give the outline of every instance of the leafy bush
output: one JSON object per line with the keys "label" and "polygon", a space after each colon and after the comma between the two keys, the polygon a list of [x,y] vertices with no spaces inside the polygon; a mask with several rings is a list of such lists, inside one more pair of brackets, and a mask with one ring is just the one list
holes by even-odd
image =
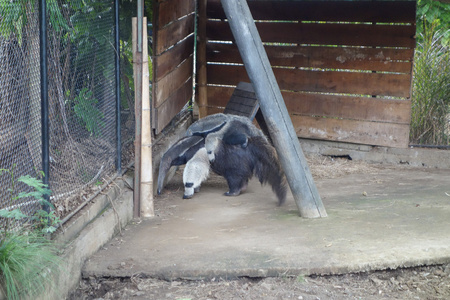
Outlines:
{"label": "leafy bush", "polygon": [[442,45],[442,40],[448,31],[444,32],[436,29],[436,23],[434,23],[428,28],[426,28],[420,39],[415,53],[414,76],[412,90],[412,114],[410,138],[413,143],[441,145],[449,145],[450,83],[450,51],[448,47]]}
{"label": "leafy bush", "polygon": [[[8,299],[21,299],[25,296],[32,296],[42,291],[47,287],[53,285],[53,275],[60,271],[61,261],[57,254],[57,249],[53,242],[46,237],[46,234],[56,230],[55,225],[60,221],[53,213],[40,209],[33,216],[29,216],[23,213],[20,208],[10,209],[0,209],[0,218],[4,218],[6,224],[0,234],[0,289]],[[40,180],[27,175],[14,180],[14,167],[12,170],[4,169],[0,169],[0,174],[6,172],[11,176],[12,184],[10,190],[9,208],[19,199],[23,199],[32,198],[42,205],[52,206],[43,196],[51,194],[49,188]],[[21,182],[33,188],[33,192],[21,192],[16,196],[16,182]],[[21,225],[19,228],[10,226],[12,220],[21,220]]]}
{"label": "leafy bush", "polygon": [[446,30],[450,27],[450,3],[445,3],[444,1],[428,0],[417,0],[417,12],[416,10],[417,18],[417,31],[418,35],[417,37],[418,41],[422,43],[422,39],[425,30],[431,26],[433,26],[435,30],[443,30],[443,35],[440,40],[443,45],[450,46],[450,31]]}
{"label": "leafy bush", "polygon": [[87,89],[88,88],[83,88],[78,95],[74,100],[74,106],[73,108],[76,116],[81,120],[85,127],[91,135],[95,136],[99,136],[101,132],[101,128],[104,127],[104,123],[101,119],[105,116],[103,114],[97,107],[98,100],[94,96],[92,91]]}

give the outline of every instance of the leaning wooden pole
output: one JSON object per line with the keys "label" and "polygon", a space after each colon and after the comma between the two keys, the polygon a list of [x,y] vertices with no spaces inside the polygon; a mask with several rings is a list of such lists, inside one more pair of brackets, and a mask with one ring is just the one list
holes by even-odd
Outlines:
{"label": "leaning wooden pole", "polygon": [[301,216],[307,218],[327,217],[327,214],[321,200],[305,158],[277,83],[269,61],[246,0],[221,0],[222,4],[247,72],[256,92],[264,118],[269,128],[270,134],[278,153],[279,157]]}

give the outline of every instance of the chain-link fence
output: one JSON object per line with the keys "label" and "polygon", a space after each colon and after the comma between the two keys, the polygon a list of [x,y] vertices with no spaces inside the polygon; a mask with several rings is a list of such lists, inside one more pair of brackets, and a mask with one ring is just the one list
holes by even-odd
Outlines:
{"label": "chain-link fence", "polygon": [[[102,184],[115,170],[115,162],[117,153],[116,122],[116,111],[114,25],[114,1],[94,0],[79,1],[71,0],[51,0],[47,2],[48,44],[47,50],[48,60],[48,91],[50,135],[49,140],[50,165],[49,186],[52,192],[51,201],[54,205],[58,216],[63,217],[78,205],[80,194],[89,186]],[[42,169],[41,112],[40,50],[38,10],[38,1],[1,1],[0,6],[0,168],[12,170],[15,178],[25,175],[37,177]],[[13,198],[16,194],[27,189],[25,185],[19,183],[14,185],[14,181],[8,172],[3,172],[0,178],[0,209],[20,206]],[[30,215],[41,206],[30,199],[20,199],[22,212]],[[14,186],[13,197],[9,190]]]}

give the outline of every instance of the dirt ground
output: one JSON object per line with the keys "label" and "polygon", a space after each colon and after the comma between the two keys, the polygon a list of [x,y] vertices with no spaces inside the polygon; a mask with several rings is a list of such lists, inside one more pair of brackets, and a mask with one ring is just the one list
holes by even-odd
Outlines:
{"label": "dirt ground", "polygon": [[229,281],[218,278],[208,282],[200,281],[174,281],[170,282],[151,278],[140,278],[139,276],[131,278],[92,278],[82,281],[78,289],[72,293],[69,300],[88,299],[171,299],[176,300],[199,299],[302,299],[306,300],[333,299],[450,299],[450,265],[442,265],[366,273],[349,274],[334,276],[308,276],[269,278],[244,278],[237,280]]}
{"label": "dirt ground", "polygon": [[[222,278],[214,278],[210,281],[166,281],[153,278],[143,278],[138,275],[130,278],[91,278],[83,280],[78,288],[72,292],[68,299],[172,299],[176,300],[199,299],[365,299],[450,299],[450,263],[449,265],[427,266],[421,267],[332,276],[307,276],[267,278],[242,278],[238,280],[226,280]],[[373,165],[362,162],[357,162],[346,159],[320,156],[308,156],[308,163],[314,178],[333,178],[350,174],[375,172],[381,168],[403,168],[406,166],[378,165]]]}

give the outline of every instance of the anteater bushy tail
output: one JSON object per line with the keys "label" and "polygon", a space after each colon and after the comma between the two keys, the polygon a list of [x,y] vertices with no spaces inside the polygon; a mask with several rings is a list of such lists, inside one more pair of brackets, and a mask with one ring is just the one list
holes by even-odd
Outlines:
{"label": "anteater bushy tail", "polygon": [[250,137],[248,143],[248,147],[254,159],[254,173],[262,184],[270,184],[274,193],[276,194],[280,205],[284,203],[286,199],[287,189],[287,184],[285,176],[280,164],[278,158],[275,148],[265,139],[260,137]]}

